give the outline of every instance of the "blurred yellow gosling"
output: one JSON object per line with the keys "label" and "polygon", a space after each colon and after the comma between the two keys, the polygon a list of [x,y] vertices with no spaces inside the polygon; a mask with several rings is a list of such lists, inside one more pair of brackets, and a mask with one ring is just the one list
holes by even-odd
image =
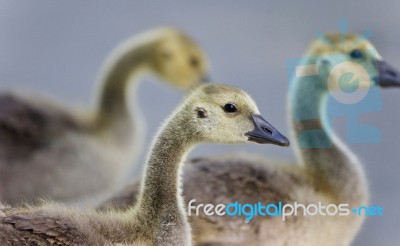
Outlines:
{"label": "blurred yellow gosling", "polygon": [[129,85],[138,80],[142,74],[149,73],[155,74],[172,86],[186,90],[202,82],[208,70],[205,56],[201,49],[184,33],[174,28],[160,28],[137,35],[121,44],[110,56],[105,64],[99,79],[100,88],[96,108],[91,111],[83,113],[62,106],[53,101],[43,99],[39,96],[24,95],[20,93],[0,93],[0,201],[10,204],[16,204],[27,201],[36,202],[40,199],[47,198],[64,202],[80,202],[84,204],[96,204],[121,186],[139,153],[143,144],[141,140],[141,118],[136,115],[137,108],[131,109],[128,104],[129,99],[128,90]]}

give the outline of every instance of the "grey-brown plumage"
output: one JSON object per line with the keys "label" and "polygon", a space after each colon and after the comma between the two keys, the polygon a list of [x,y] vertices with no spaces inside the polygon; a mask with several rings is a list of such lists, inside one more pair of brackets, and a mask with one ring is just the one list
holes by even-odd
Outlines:
{"label": "grey-brown plumage", "polygon": [[[82,234],[75,228],[70,228],[67,222],[65,224],[54,218],[50,217],[22,216],[11,216],[0,221],[5,225],[1,228],[15,237],[12,243],[20,245],[57,245],[61,244],[74,245],[89,245],[86,240],[82,240]],[[9,240],[8,238],[1,238],[2,241]],[[17,230],[19,233],[15,233]]]}
{"label": "grey-brown plumage", "polygon": [[4,93],[0,95],[0,131],[1,139],[0,146],[1,156],[7,160],[22,159],[29,159],[31,153],[41,148],[45,148],[47,143],[50,142],[52,137],[60,137],[64,131],[74,130],[78,132],[85,131],[84,126],[78,124],[65,112],[54,110],[43,111],[38,105],[35,105],[30,102],[10,93]]}
{"label": "grey-brown plumage", "polygon": [[[271,203],[285,202],[289,203],[294,201],[307,203],[313,200],[314,187],[311,181],[305,177],[303,172],[293,167],[292,163],[285,163],[269,161],[251,154],[242,153],[221,157],[202,157],[191,160],[186,163],[183,174],[183,195],[186,204],[193,199],[197,199],[194,205],[203,204],[229,204],[234,202],[255,204],[261,201],[264,205]],[[304,227],[304,222],[292,223],[294,218],[288,218],[286,222],[282,222],[279,217],[274,218],[268,217],[255,217],[248,223],[244,223],[245,217],[213,216],[207,216],[200,210],[200,216],[195,216],[196,210],[192,209],[192,216],[188,217],[191,226],[195,245],[270,245],[264,243],[277,240],[284,235],[281,230],[289,223],[297,227]],[[129,186],[102,205],[99,209],[104,210],[114,209],[123,211],[127,209],[131,203],[137,201],[137,195],[140,190],[140,183],[137,182]],[[302,236],[303,231],[299,229],[297,237]],[[306,200],[302,195],[304,194],[310,195]],[[286,227],[287,231],[292,228]]]}
{"label": "grey-brown plumage", "polygon": [[[284,146],[289,144],[288,140],[263,119],[259,115],[259,110],[251,98],[244,92],[236,88],[215,84],[201,85],[192,92],[163,125],[159,133],[154,140],[148,157],[139,195],[136,204],[131,203],[125,211],[110,210],[102,212],[72,210],[57,204],[47,203],[41,206],[33,207],[28,206],[19,208],[0,208],[0,245],[123,245],[192,245],[191,232],[188,222],[180,189],[181,185],[180,175],[184,160],[189,151],[199,143],[229,143],[266,142]],[[254,131],[261,127],[266,128],[262,132],[258,132],[260,139],[256,140],[251,138]],[[235,105],[236,111],[226,111],[226,105]],[[253,121],[251,117],[258,117],[259,121]]]}
{"label": "grey-brown plumage", "polygon": [[[395,70],[391,81],[386,80],[382,70],[376,71],[375,65],[384,62],[372,45],[366,40],[356,35],[348,34],[344,39],[337,33],[327,35],[321,39],[314,41],[306,55],[304,64],[318,64],[321,77],[315,76],[308,80],[295,79],[291,85],[289,100],[292,129],[296,140],[294,144],[297,149],[298,157],[297,163],[274,161],[248,154],[235,154],[225,157],[207,157],[189,161],[183,176],[184,183],[183,190],[186,204],[193,199],[197,199],[194,205],[203,204],[229,204],[234,202],[254,204],[260,202],[264,205],[281,203],[316,204],[349,204],[348,209],[357,208],[362,205],[368,205],[368,189],[362,165],[355,155],[342,143],[322,121],[326,113],[326,101],[328,90],[325,76],[335,64],[344,61],[355,61],[337,74],[333,73],[329,75],[339,78],[345,72],[357,71],[356,62],[378,75],[380,79],[359,77],[359,87],[373,86],[376,80],[380,85],[392,86],[399,83]],[[202,213],[198,216],[189,217],[193,230],[193,237],[197,245],[267,245],[314,246],[325,245],[340,246],[349,245],[362,225],[365,216],[358,216],[351,213],[346,216],[303,216],[300,209],[299,215],[287,217],[284,222],[280,216],[256,216],[249,223],[245,223],[245,217],[207,216]],[[101,209],[126,209],[126,204],[136,200],[138,183],[136,183],[102,205]],[[315,135],[301,135],[310,130],[316,130]],[[357,55],[354,59],[352,53]],[[192,213],[196,212],[193,208]]]}
{"label": "grey-brown plumage", "polygon": [[150,73],[157,75],[167,83],[181,89],[187,89],[201,82],[208,69],[206,59],[201,49],[183,32],[172,28],[161,28],[135,36],[117,47],[106,61],[99,79],[100,88],[97,103],[94,109],[82,112],[32,94],[9,92],[0,93],[0,201],[10,204],[17,204],[27,201],[36,203],[42,199],[51,199],[64,202],[80,202],[84,204],[95,204],[104,199],[123,184],[132,165],[142,148],[142,120],[135,107],[131,108],[128,103],[130,82],[140,79],[141,74]]}

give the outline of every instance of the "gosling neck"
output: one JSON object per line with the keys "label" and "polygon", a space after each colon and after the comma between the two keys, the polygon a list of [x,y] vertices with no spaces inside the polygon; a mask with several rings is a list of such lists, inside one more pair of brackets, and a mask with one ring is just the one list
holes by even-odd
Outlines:
{"label": "gosling neck", "polygon": [[[138,45],[133,43],[130,45],[126,45],[113,53],[106,63],[106,67],[103,74],[100,78],[100,84],[101,86],[99,96],[97,118],[96,122],[98,129],[105,130],[121,127],[126,127],[126,124],[131,122],[130,112],[135,113],[135,112],[129,109],[128,93],[131,82],[137,81],[140,75],[148,69],[147,61],[148,57],[149,45],[144,44]],[[134,85],[136,89],[138,85]]]}
{"label": "gosling neck", "polygon": [[311,76],[306,78],[295,79],[291,85],[289,97],[291,121],[295,140],[295,145],[303,166],[314,177],[315,187],[328,194],[339,202],[344,202],[362,204],[366,204],[368,197],[368,191],[364,172],[361,164],[356,157],[350,150],[333,132],[327,121],[327,105],[328,93],[324,84],[319,76]]}
{"label": "gosling neck", "polygon": [[186,219],[184,208],[183,199],[181,195],[181,170],[187,154],[196,142],[195,138],[196,133],[187,126],[188,121],[179,115],[175,115],[170,118],[161,130],[152,145],[152,150],[149,155],[143,178],[137,206],[142,214],[148,218],[152,218],[152,221],[166,220],[179,224],[185,223]]}

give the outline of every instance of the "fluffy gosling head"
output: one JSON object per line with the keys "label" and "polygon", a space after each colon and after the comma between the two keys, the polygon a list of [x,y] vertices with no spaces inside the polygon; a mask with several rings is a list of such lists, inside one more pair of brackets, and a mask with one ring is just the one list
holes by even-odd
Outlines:
{"label": "fluffy gosling head", "polygon": [[159,77],[165,80],[174,86],[185,90],[194,86],[201,82],[205,82],[209,81],[208,74],[209,65],[206,56],[199,46],[188,36],[183,32],[173,28],[162,28],[150,32],[148,35],[153,35],[157,36],[156,41],[150,52],[149,63],[150,67],[154,70]]}
{"label": "fluffy gosling head", "polygon": [[[368,40],[358,35],[352,34],[330,33],[312,42],[307,53],[307,57],[313,57],[318,68],[319,76],[324,77],[319,81],[328,81],[320,86],[327,86],[326,89],[334,90],[338,89],[351,91],[357,88],[368,88],[372,86],[378,86],[387,87],[400,86],[400,73],[385,62],[374,46]],[[357,75],[351,78],[352,82],[347,84],[345,76],[349,78],[354,75]],[[328,83],[331,81],[343,81],[338,83]]]}
{"label": "fluffy gosling head", "polygon": [[190,113],[186,116],[188,127],[196,130],[196,135],[200,142],[229,143],[243,143],[248,142],[265,143],[269,143],[282,146],[289,146],[289,140],[278,131],[269,123],[261,117],[259,110],[251,97],[243,91],[237,88],[229,86],[217,84],[205,84],[195,89],[189,96],[185,105],[186,112]]}

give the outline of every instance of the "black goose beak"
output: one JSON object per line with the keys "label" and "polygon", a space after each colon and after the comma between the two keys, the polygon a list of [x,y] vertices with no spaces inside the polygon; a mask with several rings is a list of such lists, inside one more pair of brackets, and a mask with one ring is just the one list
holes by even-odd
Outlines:
{"label": "black goose beak", "polygon": [[207,83],[211,82],[211,78],[209,74],[205,74],[201,76],[200,81],[200,82]]}
{"label": "black goose beak", "polygon": [[378,80],[378,85],[382,87],[400,87],[400,72],[392,67],[392,66],[385,61],[381,61],[377,60],[377,66],[379,75]]}
{"label": "black goose beak", "polygon": [[248,140],[251,141],[262,144],[268,144],[266,143],[282,146],[289,146],[290,143],[288,139],[277,130],[260,115],[253,115],[252,113],[251,118],[254,124],[254,130],[246,133],[247,137],[248,135]]}

